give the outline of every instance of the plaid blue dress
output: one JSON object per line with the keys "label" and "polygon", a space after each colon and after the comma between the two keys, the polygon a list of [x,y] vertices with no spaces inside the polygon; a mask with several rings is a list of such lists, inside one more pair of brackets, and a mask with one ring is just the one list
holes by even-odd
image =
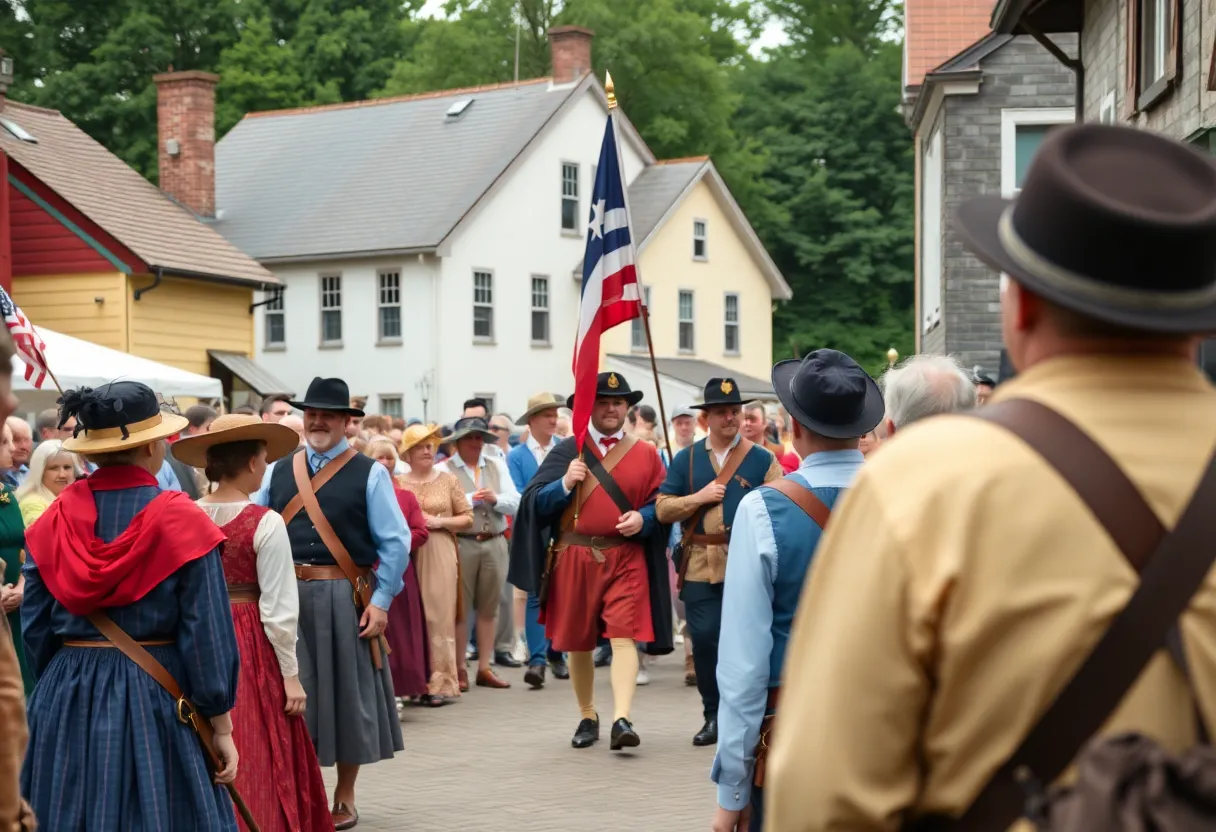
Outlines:
{"label": "plaid blue dress", "polygon": [[[59,832],[205,832],[237,830],[233,807],[224,788],[214,785],[195,733],[177,719],[174,700],[154,680],[117,649],[62,647],[63,639],[99,639],[99,634],[85,618],[71,615],[56,602],[39,576],[36,551],[27,551],[22,618],[27,655],[38,682],[28,702],[29,742],[20,785],[42,828]],[[114,621],[136,640],[173,640],[175,644],[147,648],[172,674],[205,717],[226,713],[235,704],[239,660],[219,549],[182,567],[134,605],[106,610]],[[107,542],[125,530],[131,518],[160,492],[157,487],[94,492],[98,513],[97,535]],[[211,522],[200,513],[200,522]]]}

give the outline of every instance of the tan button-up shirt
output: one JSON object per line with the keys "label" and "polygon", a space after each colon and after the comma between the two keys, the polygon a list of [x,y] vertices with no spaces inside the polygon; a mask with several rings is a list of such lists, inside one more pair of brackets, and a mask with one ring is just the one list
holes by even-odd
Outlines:
{"label": "tan button-up shirt", "polygon": [[[896,830],[905,814],[961,813],[1022,740],[1133,593],[1139,578],[1078,497],[1033,450],[1000,427],[963,416],[947,416],[914,426],[873,454],[831,521],[805,589],[790,646],[766,788],[766,831]],[[1197,368],[1182,360],[1151,357],[1075,357],[1044,361],[996,391],[994,401],[1025,396],[1054,408],[1086,430],[1120,464],[1167,527],[1177,523],[1216,444],[1216,393]],[[1109,722],[1107,731],[1141,730],[1177,752],[1196,740],[1191,695],[1172,659],[1163,651],[1154,659]],[[1210,575],[1181,622],[1202,713],[1216,730],[1216,577]]]}
{"label": "tan button-up shirt", "polygon": [[[685,549],[689,562],[685,577],[687,581],[723,583],[725,575],[728,545],[689,545]],[[687,521],[700,508],[690,495],[682,496],[659,494],[656,500],[656,516],[660,523],[668,524]],[[717,503],[707,511],[704,518],[704,534],[719,534],[727,531],[723,506]],[[765,483],[784,476],[781,466],[774,456],[764,478]],[[715,475],[720,472],[726,456],[721,459],[710,449],[709,456]],[[738,440],[730,446],[732,451]]]}

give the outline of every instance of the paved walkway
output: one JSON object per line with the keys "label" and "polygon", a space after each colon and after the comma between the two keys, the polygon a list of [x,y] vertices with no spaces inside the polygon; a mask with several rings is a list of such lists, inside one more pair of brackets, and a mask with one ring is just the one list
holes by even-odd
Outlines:
{"label": "paved walkway", "polygon": [[[631,753],[611,752],[607,744],[612,702],[607,669],[597,670],[596,696],[601,718],[601,741],[588,750],[573,750],[569,741],[579,717],[570,683],[549,679],[544,689],[535,692],[522,684],[522,670],[500,669],[513,688],[500,691],[474,688],[456,704],[434,710],[407,706],[402,727],[407,751],[392,760],[366,768],[359,780],[360,832],[458,832],[703,832],[709,828],[715,803],[713,785],[707,780],[714,749],[692,747],[690,738],[700,728],[700,703],[695,689],[683,685],[683,652],[677,644],[677,653],[651,662],[651,684],[637,689],[632,716],[643,743]],[[333,769],[325,769],[326,781],[332,791]]]}

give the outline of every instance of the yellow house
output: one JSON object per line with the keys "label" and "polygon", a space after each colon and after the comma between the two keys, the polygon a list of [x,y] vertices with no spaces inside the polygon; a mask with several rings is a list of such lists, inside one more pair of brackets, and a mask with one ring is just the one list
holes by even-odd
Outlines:
{"label": "yellow house", "polygon": [[[714,376],[734,376],[746,396],[767,399],[774,398],[769,378],[772,364],[772,312],[774,301],[790,299],[791,291],[708,156],[655,163],[638,174],[628,189],[631,225],[638,252],[637,266],[649,312],[651,334],[666,405],[670,408],[698,400],[705,383]],[[653,391],[645,330],[640,320],[605,332],[601,342],[601,366],[626,373],[632,386]]]}
{"label": "yellow house", "polygon": [[[10,274],[0,276],[32,324],[222,381],[226,399],[237,404],[274,392],[290,392],[252,365],[254,292],[281,286],[281,281],[218,234],[198,213],[161,191],[56,111],[5,101],[0,110],[0,157],[6,171],[7,187],[0,201],[0,215],[8,224]],[[162,156],[162,183],[173,178],[173,165],[189,165],[200,150],[185,140],[175,145],[161,141],[174,152]],[[177,80],[185,81],[186,93],[202,73],[178,73],[163,77],[171,94]],[[208,183],[192,175],[193,190],[178,181],[178,194],[189,199]]]}

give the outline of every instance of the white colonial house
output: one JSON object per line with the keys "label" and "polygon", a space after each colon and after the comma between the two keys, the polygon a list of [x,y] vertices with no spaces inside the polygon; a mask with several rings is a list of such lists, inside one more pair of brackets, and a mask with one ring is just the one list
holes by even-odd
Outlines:
{"label": "white colonial house", "polygon": [[[607,113],[606,95],[589,70],[592,32],[575,27],[552,29],[554,77],[500,85],[248,115],[216,145],[218,231],[280,278],[285,289],[261,295],[256,324],[257,362],[299,391],[316,375],[343,377],[354,395],[368,396],[368,411],[440,422],[458,418],[462,401],[475,395],[490,400],[491,410],[519,414],[529,396],[539,391],[569,392],[580,277],[571,267],[582,259],[591,191]],[[767,261],[765,280],[743,283],[765,295],[746,304],[769,323],[772,299],[790,293],[747,225],[755,264]],[[626,118],[619,119],[624,177],[631,184],[658,162]],[[694,258],[695,233],[706,234],[705,220],[685,230],[689,264],[708,260]],[[647,284],[693,279],[695,275],[642,275]],[[686,193],[676,190],[667,206],[646,206],[664,218]],[[723,253],[736,231],[723,222]],[[753,350],[771,353],[771,334]]]}

